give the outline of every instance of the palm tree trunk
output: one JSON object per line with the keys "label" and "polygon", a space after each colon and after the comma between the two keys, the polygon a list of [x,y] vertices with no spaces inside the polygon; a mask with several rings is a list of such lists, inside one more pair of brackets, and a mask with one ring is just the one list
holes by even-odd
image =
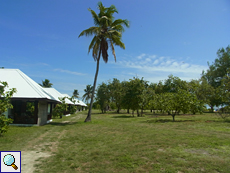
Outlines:
{"label": "palm tree trunk", "polygon": [[94,95],[96,86],[97,79],[99,68],[99,64],[101,51],[101,47],[100,49],[99,56],[97,60],[97,64],[96,71],[95,75],[93,88],[92,95],[91,99],[90,106],[88,113],[88,115],[84,122],[88,122],[91,121],[91,114],[93,102]]}

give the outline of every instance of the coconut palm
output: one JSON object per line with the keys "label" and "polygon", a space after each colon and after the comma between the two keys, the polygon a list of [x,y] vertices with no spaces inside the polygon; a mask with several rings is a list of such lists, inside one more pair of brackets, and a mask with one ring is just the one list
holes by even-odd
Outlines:
{"label": "coconut palm", "polygon": [[75,98],[79,98],[79,94],[77,89],[74,89],[73,96]]}
{"label": "coconut palm", "polygon": [[94,22],[95,26],[89,28],[85,30],[80,33],[79,37],[84,36],[94,36],[90,44],[88,50],[88,54],[92,49],[92,55],[94,59],[97,63],[96,71],[94,81],[92,95],[89,109],[87,119],[86,117],[85,122],[91,121],[91,113],[94,95],[96,84],[99,68],[99,63],[101,55],[105,63],[107,63],[108,59],[108,47],[110,47],[115,60],[116,62],[116,58],[114,46],[116,45],[122,48],[122,49],[126,49],[124,44],[121,40],[122,36],[122,34],[124,31],[124,26],[129,27],[129,23],[128,20],[124,20],[120,19],[114,20],[113,14],[118,12],[115,6],[113,4],[109,7],[107,7],[103,6],[102,2],[99,2],[98,5],[99,13],[97,14],[91,9],[87,9],[91,12]]}
{"label": "coconut palm", "polygon": [[45,79],[45,81],[42,80],[42,84],[38,84],[41,86],[45,88],[51,88],[53,84],[49,82],[51,81],[49,79]]}
{"label": "coconut palm", "polygon": [[88,86],[87,84],[86,89],[84,89],[85,94],[82,96],[82,99],[86,101],[88,105],[88,100],[91,98],[92,94],[93,86],[89,85]]}

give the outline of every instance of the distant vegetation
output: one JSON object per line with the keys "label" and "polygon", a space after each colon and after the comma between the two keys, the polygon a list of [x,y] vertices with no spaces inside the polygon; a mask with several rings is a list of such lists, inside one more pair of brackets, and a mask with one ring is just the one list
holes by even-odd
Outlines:
{"label": "distant vegetation", "polygon": [[180,79],[180,78],[169,74],[168,79],[156,83],[150,83],[142,78],[140,79],[135,77],[127,81],[120,82],[118,79],[114,78],[113,80],[106,83],[104,82],[98,86],[97,90],[96,101],[94,104],[94,108],[101,108],[102,113],[108,110],[116,110],[118,114],[121,108],[126,109],[128,113],[131,109],[133,114],[137,110],[137,116],[141,116],[144,109],[154,110],[158,110],[162,112],[165,112],[172,116],[173,120],[175,116],[180,113],[202,113],[206,109],[205,105],[210,105],[212,113],[215,107],[222,107],[222,112],[229,110],[230,92],[229,94],[230,86],[230,47],[219,49],[217,53],[218,57],[213,64],[209,65],[209,69],[205,72],[204,70],[201,77],[199,80],[192,80],[188,82]]}

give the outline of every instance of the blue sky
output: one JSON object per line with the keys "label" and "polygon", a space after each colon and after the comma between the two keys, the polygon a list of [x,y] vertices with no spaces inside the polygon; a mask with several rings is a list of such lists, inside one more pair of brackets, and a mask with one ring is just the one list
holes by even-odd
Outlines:
{"label": "blue sky", "polygon": [[[115,18],[128,19],[130,22],[130,28],[127,28],[123,35],[123,41],[126,46],[125,50],[115,47],[117,58],[116,64],[110,51],[109,54],[109,62],[106,64],[101,60],[97,84],[110,79],[116,78],[122,81],[127,80],[135,76],[142,77],[151,82],[157,82],[165,79],[171,74],[179,77],[184,80],[198,79],[203,70],[208,69],[207,62],[212,62],[217,58],[216,53],[219,48],[226,47],[230,44],[230,1],[228,0],[158,0],[117,0],[115,1],[107,0],[102,2],[106,7],[114,4],[120,13],[115,14]],[[76,0],[9,0],[5,1],[0,1],[0,67],[11,68],[18,68],[38,83],[45,79],[49,79],[55,88],[62,93],[66,93],[72,96],[73,89],[78,89],[81,97],[84,93],[84,89],[87,84],[93,84],[94,76],[96,68],[96,64],[93,59],[91,53],[88,54],[88,47],[92,37],[83,37],[77,38],[80,32],[94,25],[90,12],[86,9],[90,8],[97,12],[97,1],[93,0],[86,0],[82,1]]]}

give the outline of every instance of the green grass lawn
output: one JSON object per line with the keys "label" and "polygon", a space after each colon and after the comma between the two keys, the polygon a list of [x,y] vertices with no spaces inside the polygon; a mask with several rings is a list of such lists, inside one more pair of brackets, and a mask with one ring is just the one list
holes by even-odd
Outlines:
{"label": "green grass lawn", "polygon": [[131,115],[123,113],[119,114],[111,113],[101,114],[95,110],[92,115],[92,122],[84,123],[87,112],[80,113],[60,119],[56,119],[51,123],[47,125],[39,127],[10,127],[9,131],[0,138],[0,151],[19,150],[31,150],[51,153],[51,157],[41,158],[36,166],[36,172],[99,172],[103,173],[122,172],[163,172],[182,173],[186,172],[197,173],[203,172],[207,173],[222,172],[229,172],[230,168],[230,124],[219,119],[214,114],[192,115],[180,115],[175,117],[176,122],[172,122],[172,116],[160,115],[156,116],[149,112],[145,113],[144,117],[132,117]]}

